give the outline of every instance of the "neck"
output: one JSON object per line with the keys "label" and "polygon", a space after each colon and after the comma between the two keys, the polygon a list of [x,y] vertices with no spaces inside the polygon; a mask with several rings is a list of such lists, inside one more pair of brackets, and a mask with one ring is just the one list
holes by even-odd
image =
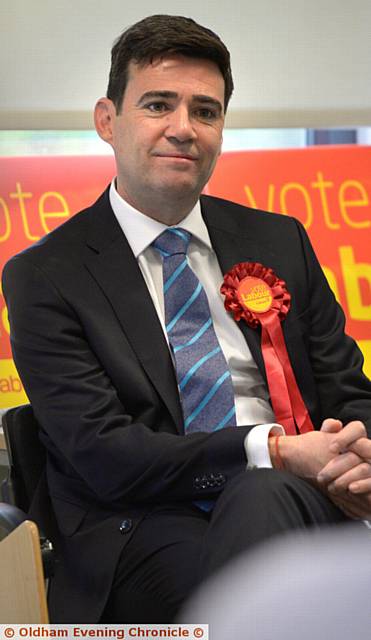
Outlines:
{"label": "neck", "polygon": [[176,199],[171,193],[162,198],[160,193],[156,193],[156,197],[150,199],[142,196],[139,198],[130,197],[122,188],[121,190],[118,182],[116,188],[118,193],[126,202],[146,216],[168,226],[176,225],[182,221],[191,211],[194,207],[197,201],[199,196],[194,196],[190,197],[189,194],[182,197],[178,193]]}

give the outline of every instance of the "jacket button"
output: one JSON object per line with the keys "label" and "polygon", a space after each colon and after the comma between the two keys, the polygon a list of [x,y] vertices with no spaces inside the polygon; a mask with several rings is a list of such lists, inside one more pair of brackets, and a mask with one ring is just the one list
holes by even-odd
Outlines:
{"label": "jacket button", "polygon": [[124,519],[121,523],[119,527],[119,530],[121,534],[127,534],[132,528],[132,526],[133,524],[131,519]]}
{"label": "jacket button", "polygon": [[200,477],[198,477],[198,476],[194,478],[194,488],[199,489],[202,481]]}

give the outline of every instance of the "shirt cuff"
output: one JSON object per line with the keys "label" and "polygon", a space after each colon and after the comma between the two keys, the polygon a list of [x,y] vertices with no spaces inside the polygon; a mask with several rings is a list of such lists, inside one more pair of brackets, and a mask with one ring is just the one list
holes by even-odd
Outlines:
{"label": "shirt cuff", "polygon": [[259,468],[272,468],[272,464],[269,453],[268,442],[268,438],[270,434],[277,435],[285,435],[284,427],[276,423],[256,425],[247,435],[244,441],[245,450],[248,463],[247,464],[247,470]]}

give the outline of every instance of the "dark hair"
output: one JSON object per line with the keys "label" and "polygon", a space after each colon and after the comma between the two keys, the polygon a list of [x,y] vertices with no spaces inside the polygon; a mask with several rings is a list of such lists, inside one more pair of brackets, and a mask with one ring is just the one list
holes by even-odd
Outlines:
{"label": "dark hair", "polygon": [[129,63],[149,64],[156,58],[168,54],[176,53],[195,58],[201,58],[210,60],[218,66],[224,79],[225,85],[224,107],[226,111],[233,89],[233,82],[230,64],[230,55],[228,50],[217,34],[210,30],[198,24],[190,18],[168,15],[154,15],[141,20],[123,32],[115,42],[111,52],[111,66],[107,91],[107,97],[113,101],[117,112],[121,110],[122,101],[127,84]]}

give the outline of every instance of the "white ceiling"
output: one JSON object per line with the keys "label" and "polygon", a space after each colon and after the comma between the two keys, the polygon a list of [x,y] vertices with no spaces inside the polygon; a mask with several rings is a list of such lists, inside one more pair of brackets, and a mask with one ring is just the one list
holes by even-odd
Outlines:
{"label": "white ceiling", "polygon": [[96,98],[105,93],[112,42],[123,29],[144,16],[154,13],[170,13],[190,16],[218,32],[230,48],[236,88],[230,107],[229,122],[230,126],[301,126],[339,124],[371,124],[371,0],[212,0],[202,3],[197,0],[158,0],[155,4],[150,0],[135,3],[110,0],[1,0],[0,15],[0,128],[74,128],[92,126],[91,113]]}

